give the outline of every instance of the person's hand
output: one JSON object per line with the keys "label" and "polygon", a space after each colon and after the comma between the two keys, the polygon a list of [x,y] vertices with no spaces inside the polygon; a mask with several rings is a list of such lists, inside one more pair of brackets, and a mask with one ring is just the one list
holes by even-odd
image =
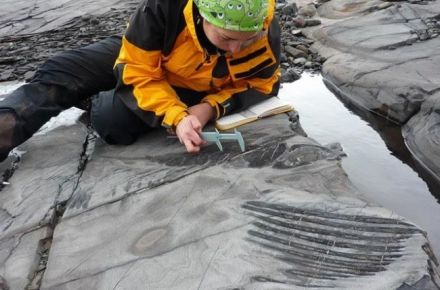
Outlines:
{"label": "person's hand", "polygon": [[201,146],[206,143],[200,135],[202,129],[202,125],[199,120],[195,115],[188,115],[181,120],[178,124],[176,128],[176,134],[179,139],[180,143],[186,147],[187,152],[192,153],[196,153],[200,151]]}

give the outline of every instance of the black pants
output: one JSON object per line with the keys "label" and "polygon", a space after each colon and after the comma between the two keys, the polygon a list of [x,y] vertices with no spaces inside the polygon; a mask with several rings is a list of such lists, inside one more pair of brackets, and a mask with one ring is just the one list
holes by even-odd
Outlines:
{"label": "black pants", "polygon": [[[110,144],[131,144],[142,134],[151,129],[141,119],[125,106],[113,89],[117,83],[112,69],[120,49],[121,37],[111,37],[95,44],[83,48],[67,51],[53,57],[43,64],[29,83],[24,85],[8,95],[0,103],[0,161],[15,147],[28,139],[45,123],[52,117],[58,115],[61,111],[73,106],[77,106],[83,101],[93,96],[91,115],[92,125],[101,137]],[[204,94],[187,90],[175,88],[180,98],[189,105],[197,104]]]}

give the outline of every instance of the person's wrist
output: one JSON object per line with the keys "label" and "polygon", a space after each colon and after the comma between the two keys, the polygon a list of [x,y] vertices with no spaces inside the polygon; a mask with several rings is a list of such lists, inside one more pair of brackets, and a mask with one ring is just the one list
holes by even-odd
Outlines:
{"label": "person's wrist", "polygon": [[212,104],[209,102],[206,101],[201,103],[203,105],[209,110],[209,121],[215,120],[217,116],[217,110],[216,106]]}
{"label": "person's wrist", "polygon": [[212,107],[208,104],[202,103],[200,103],[196,105],[189,108],[188,109],[189,114],[197,118],[200,123],[202,124],[202,127],[211,120],[213,119],[214,112],[213,111]]}
{"label": "person's wrist", "polygon": [[215,108],[214,108],[208,103],[204,103],[206,102],[200,104],[205,107],[207,112],[208,112],[208,121],[214,120],[215,116]]}

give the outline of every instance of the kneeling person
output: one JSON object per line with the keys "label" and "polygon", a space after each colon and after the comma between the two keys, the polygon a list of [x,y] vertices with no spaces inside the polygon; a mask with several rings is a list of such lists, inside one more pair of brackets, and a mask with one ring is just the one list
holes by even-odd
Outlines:
{"label": "kneeling person", "polygon": [[155,127],[164,127],[175,133],[188,152],[198,152],[204,142],[199,134],[207,123],[232,112],[243,109],[262,100],[268,96],[277,94],[279,85],[280,27],[274,16],[274,0],[195,0],[149,0],[142,3],[133,16],[123,37],[113,37],[87,47],[62,53],[48,60],[36,73],[31,82],[11,93],[0,104],[0,119],[8,120],[0,125],[0,152],[5,158],[10,150],[30,137],[49,119],[65,109],[78,104],[94,95],[91,113],[92,125],[105,141],[112,144],[131,144],[142,134]]}

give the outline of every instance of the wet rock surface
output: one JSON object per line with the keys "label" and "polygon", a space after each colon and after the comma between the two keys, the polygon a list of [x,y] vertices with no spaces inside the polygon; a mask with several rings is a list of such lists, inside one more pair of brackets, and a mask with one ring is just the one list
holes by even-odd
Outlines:
{"label": "wet rock surface", "polygon": [[440,170],[440,94],[438,93],[429,97],[422,105],[420,111],[405,124],[402,131],[408,147],[412,150],[414,150],[413,154],[417,157],[422,164],[426,164],[436,175]]}
{"label": "wet rock surface", "polygon": [[[15,31],[11,34],[9,29],[0,34],[0,81],[23,80],[28,80],[32,77],[38,66],[53,55],[67,49],[79,48],[113,35],[120,35],[124,31],[129,18],[137,6],[138,1],[132,0],[126,0],[117,5],[113,2],[102,3],[102,8],[97,11],[92,10],[87,13],[70,13],[64,10],[63,5],[58,7],[59,13],[67,15],[61,19],[65,20],[57,25],[53,25],[50,19],[52,14],[48,11],[43,15],[48,15],[47,26],[43,31],[39,32],[28,33],[30,30],[23,30]],[[40,3],[41,7],[47,5],[47,3]],[[36,25],[32,21],[31,26]]]}
{"label": "wet rock surface", "polygon": [[127,8],[127,4],[136,2],[128,0],[119,1],[115,0],[77,1],[67,0],[35,0],[30,3],[29,1],[20,1],[2,0],[2,8],[0,12],[0,34],[1,36],[22,34],[20,35],[31,34],[36,34],[49,31],[54,29],[58,29],[75,18],[82,17],[87,14],[98,16],[106,13],[112,10],[123,10]]}
{"label": "wet rock surface", "polygon": [[419,130],[417,134],[406,134],[407,144],[413,153],[435,176],[440,177],[437,147],[428,144],[438,144],[439,140],[437,135],[431,133],[424,124],[431,121],[427,119],[426,107],[433,103],[440,88],[440,81],[438,71],[440,60],[438,48],[440,44],[439,32],[440,24],[440,1],[357,1],[332,0],[321,4],[317,10],[324,24],[318,29],[304,31],[317,41],[312,47],[328,59],[323,66],[322,73],[331,89],[346,102],[385,117],[406,127],[406,132]]}
{"label": "wet rock surface", "polygon": [[[163,130],[154,132],[130,146],[108,146],[79,125],[52,131],[40,139],[36,136],[20,147],[22,154],[15,172],[0,195],[15,205],[42,209],[47,214],[24,219],[19,218],[27,211],[17,212],[12,205],[4,209],[12,215],[2,221],[0,257],[5,265],[15,263],[13,249],[27,249],[27,260],[21,260],[21,273],[8,267],[0,268],[0,275],[8,285],[27,285],[29,289],[78,289],[82,288],[105,289],[145,289],[145,284],[151,289],[299,289],[315,287],[345,289],[406,289],[398,287],[421,285],[427,289],[435,289],[436,274],[426,269],[437,269],[435,257],[431,252],[425,233],[416,226],[387,210],[364,201],[350,183],[340,165],[344,153],[338,144],[323,146],[306,137],[295,114],[284,114],[244,126],[240,129],[246,141],[247,151],[242,153],[234,142],[224,144],[225,151],[221,154],[213,143],[197,156],[186,154],[177,140],[165,138]],[[73,137],[81,142],[65,141],[72,149],[59,146],[59,135],[69,131],[81,135]],[[64,148],[63,152],[46,157],[39,148]],[[56,193],[43,185],[42,176],[59,185]],[[34,233],[26,245],[21,237],[23,231]],[[54,229],[37,235],[39,227]],[[20,195],[14,188],[26,184]]]}

